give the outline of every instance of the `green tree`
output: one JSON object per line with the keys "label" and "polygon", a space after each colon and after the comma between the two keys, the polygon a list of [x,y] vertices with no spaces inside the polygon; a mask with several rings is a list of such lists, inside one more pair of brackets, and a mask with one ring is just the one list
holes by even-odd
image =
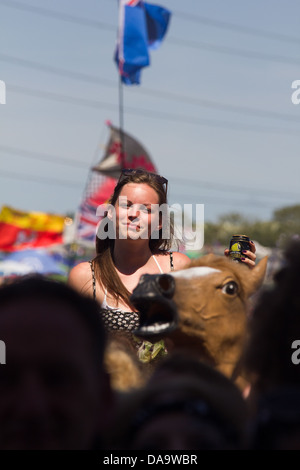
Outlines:
{"label": "green tree", "polygon": [[273,247],[281,247],[289,241],[291,237],[300,236],[300,205],[294,205],[281,208],[274,211],[271,220],[267,221],[255,220],[251,220],[247,219],[242,215],[238,213],[230,213],[220,216],[217,223],[205,222],[204,242],[209,245],[220,244],[227,246],[232,235],[237,234],[243,234],[247,235],[253,240],[257,241],[264,246]]}
{"label": "green tree", "polygon": [[289,206],[278,209],[273,213],[273,221],[279,224],[280,228],[280,235],[278,238],[278,244],[282,245],[288,242],[289,239],[296,236],[299,237],[300,233],[300,204],[297,205]]}

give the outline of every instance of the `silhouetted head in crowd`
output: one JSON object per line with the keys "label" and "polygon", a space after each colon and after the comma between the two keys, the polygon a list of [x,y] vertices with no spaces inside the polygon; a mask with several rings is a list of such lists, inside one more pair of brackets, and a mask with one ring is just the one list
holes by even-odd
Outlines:
{"label": "silhouetted head in crowd", "polygon": [[279,387],[272,390],[259,396],[255,415],[251,419],[248,431],[248,442],[247,447],[252,450],[300,450],[300,386],[292,386],[290,387]]}
{"label": "silhouetted head in crowd", "polygon": [[284,251],[282,267],[275,273],[272,286],[265,290],[259,297],[255,306],[249,327],[249,339],[243,359],[251,386],[248,402],[251,409],[250,446],[255,449],[300,449],[300,285],[300,242],[295,240],[289,242]]}
{"label": "silhouetted head in crowd", "polygon": [[121,411],[119,417],[119,423],[127,423],[122,431],[123,435],[119,439],[119,448],[133,450],[191,450],[214,449],[242,449],[244,438],[244,428],[247,416],[246,404],[238,388],[224,375],[209,366],[186,354],[177,353],[168,357],[158,365],[148,383],[143,389],[129,394],[121,404]]}
{"label": "silhouetted head in crowd", "polygon": [[282,267],[274,276],[273,286],[262,293],[258,299],[249,325],[249,339],[244,356],[244,361],[252,386],[252,390],[259,394],[264,393],[281,386],[300,386],[300,367],[295,362],[300,362],[300,241],[294,241],[289,244],[284,253],[284,262]]}
{"label": "silhouetted head in crowd", "polygon": [[0,366],[0,449],[84,449],[101,448],[101,439],[113,408],[113,400],[109,380],[103,366],[103,358],[105,346],[105,334],[99,313],[99,306],[95,301],[84,297],[65,284],[45,279],[39,276],[26,276],[9,285],[0,288],[0,338],[6,345],[6,364]]}

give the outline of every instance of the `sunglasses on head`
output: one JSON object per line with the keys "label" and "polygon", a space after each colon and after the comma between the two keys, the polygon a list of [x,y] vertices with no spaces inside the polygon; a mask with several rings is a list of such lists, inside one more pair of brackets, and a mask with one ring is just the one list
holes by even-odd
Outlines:
{"label": "sunglasses on head", "polygon": [[121,172],[118,182],[118,184],[127,177],[129,176],[136,175],[141,175],[146,174],[150,175],[157,181],[161,184],[164,185],[165,183],[165,190],[167,194],[168,180],[164,177],[155,173],[151,173],[146,171],[142,169],[122,169]]}

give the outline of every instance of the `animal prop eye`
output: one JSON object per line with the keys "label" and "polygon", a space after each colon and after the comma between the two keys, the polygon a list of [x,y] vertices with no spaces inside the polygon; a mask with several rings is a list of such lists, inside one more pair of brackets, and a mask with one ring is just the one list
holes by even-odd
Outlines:
{"label": "animal prop eye", "polygon": [[229,295],[235,295],[238,291],[238,286],[236,282],[232,281],[231,281],[227,283],[222,287],[222,292]]}

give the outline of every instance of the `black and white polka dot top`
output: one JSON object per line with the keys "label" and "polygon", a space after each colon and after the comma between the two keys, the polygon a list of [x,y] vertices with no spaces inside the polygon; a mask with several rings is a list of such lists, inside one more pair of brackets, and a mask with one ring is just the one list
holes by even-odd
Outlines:
{"label": "black and white polka dot top", "polygon": [[[139,312],[124,311],[119,308],[114,308],[108,305],[106,300],[107,296],[107,288],[105,291],[104,299],[101,306],[101,314],[104,322],[105,328],[109,331],[118,331],[122,330],[131,332],[139,327]],[[89,261],[92,273],[93,287],[93,298],[96,299],[96,281],[94,267],[92,261]],[[170,262],[171,270],[174,271],[173,260],[173,255],[170,251]],[[159,268],[160,272],[163,273],[163,272],[157,260],[154,255],[152,255]]]}

